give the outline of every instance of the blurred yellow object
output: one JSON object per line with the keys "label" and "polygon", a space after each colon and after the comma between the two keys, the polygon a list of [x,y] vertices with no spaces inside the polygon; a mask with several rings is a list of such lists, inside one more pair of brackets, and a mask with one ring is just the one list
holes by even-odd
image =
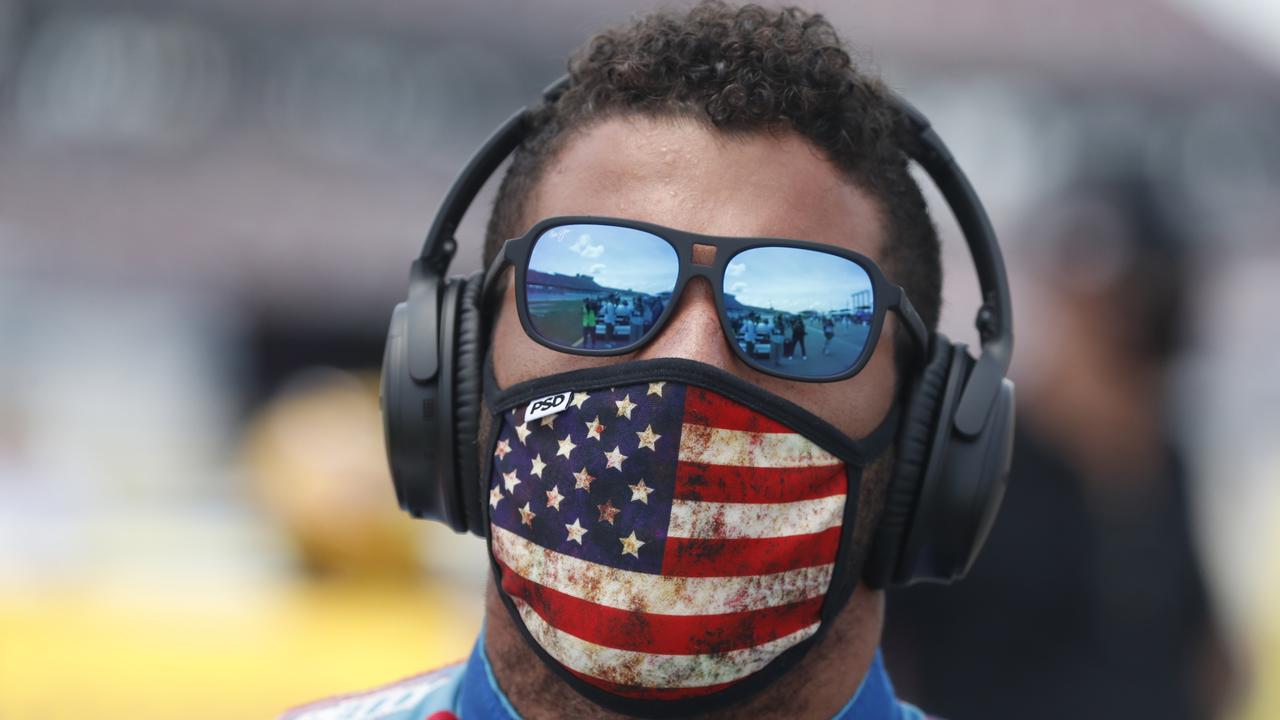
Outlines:
{"label": "blurred yellow object", "polygon": [[[1271,537],[1264,539],[1258,557],[1265,560],[1259,566],[1264,575],[1260,585],[1259,617],[1249,619],[1250,635],[1247,640],[1251,650],[1250,667],[1245,668],[1248,674],[1247,701],[1241,720],[1274,720],[1280,717],[1280,563],[1273,561],[1280,549],[1280,507],[1271,509],[1273,520],[1268,526],[1272,529]],[[1273,487],[1280,481],[1280,455],[1270,465],[1272,470],[1270,481]],[[1265,551],[1268,547],[1278,552]]]}
{"label": "blurred yellow object", "polygon": [[298,375],[253,418],[245,435],[244,454],[253,492],[270,515],[288,535],[298,552],[301,567],[316,577],[416,582],[421,573],[416,542],[422,527],[398,509],[386,463],[375,374],[357,375],[329,368],[312,368]]}
{"label": "blurred yellow object", "polygon": [[272,718],[288,707],[328,696],[380,685],[465,658],[478,633],[482,604],[474,597],[461,598],[447,590],[361,589],[342,584],[308,583],[295,588],[267,591],[224,601],[192,598],[119,598],[68,591],[18,595],[0,593],[0,718],[43,720],[99,718],[161,719]]}
{"label": "blurred yellow object", "polygon": [[[244,435],[243,456],[251,490],[273,525],[296,548],[300,572],[288,579],[196,569],[189,577],[175,578],[141,560],[117,567],[142,571],[141,580],[110,572],[69,586],[52,583],[34,589],[0,588],[0,719],[165,718],[272,718],[290,706],[381,685],[466,658],[478,634],[483,598],[476,586],[484,577],[483,546],[412,520],[398,509],[385,462],[375,377],[322,368],[299,374],[254,417]],[[124,533],[147,549],[172,541],[176,552],[201,535],[172,534],[131,525]],[[433,575],[423,568],[419,549],[446,556]],[[223,557],[215,551],[192,560]],[[248,548],[260,547],[233,533]]]}
{"label": "blurred yellow object", "polygon": [[[1280,717],[1280,619],[1272,618],[1268,625],[1262,628],[1255,641],[1257,646],[1254,655],[1255,666],[1251,668],[1252,674],[1248,705],[1243,716],[1243,720],[1275,720]],[[1272,603],[1271,608],[1278,607]]]}

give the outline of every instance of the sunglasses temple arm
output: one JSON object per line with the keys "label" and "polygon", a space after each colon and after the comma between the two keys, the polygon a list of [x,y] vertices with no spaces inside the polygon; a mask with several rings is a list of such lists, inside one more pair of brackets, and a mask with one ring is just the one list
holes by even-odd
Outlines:
{"label": "sunglasses temple arm", "polygon": [[894,307],[904,321],[907,329],[918,343],[922,353],[927,353],[929,342],[928,332],[922,320],[904,291],[898,287],[898,300]]}
{"label": "sunglasses temple arm", "polygon": [[491,311],[495,309],[500,295],[505,290],[506,284],[499,281],[503,271],[508,264],[506,256],[507,247],[505,243],[491,262],[484,275],[482,287],[481,303],[482,317],[487,318],[491,317]]}

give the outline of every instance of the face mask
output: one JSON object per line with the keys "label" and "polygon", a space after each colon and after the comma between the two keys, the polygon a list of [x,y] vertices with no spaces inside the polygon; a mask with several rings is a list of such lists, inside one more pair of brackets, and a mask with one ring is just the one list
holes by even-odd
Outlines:
{"label": "face mask", "polygon": [[860,568],[850,568],[851,538],[863,468],[883,451],[893,437],[894,414],[867,439],[853,442],[827,423],[790,402],[713,367],[687,360],[664,359],[570,372],[497,391],[490,368],[484,395],[495,416],[487,499],[490,552],[502,598],[537,655],[580,693],[606,708],[623,713],[658,716],[705,711],[738,701],[785,673],[811,648],[854,590]]}

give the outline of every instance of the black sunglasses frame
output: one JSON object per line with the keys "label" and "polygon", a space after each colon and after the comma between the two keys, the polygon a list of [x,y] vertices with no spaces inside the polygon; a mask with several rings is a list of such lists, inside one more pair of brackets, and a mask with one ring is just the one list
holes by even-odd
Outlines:
{"label": "black sunglasses frame", "polygon": [[[779,238],[710,236],[665,227],[640,221],[596,216],[561,216],[541,220],[520,237],[507,240],[486,274],[484,284],[488,298],[502,269],[509,264],[515,268],[516,305],[521,324],[527,335],[543,346],[565,353],[586,356],[616,356],[634,352],[656,337],[672,314],[689,280],[694,277],[705,277],[711,286],[722,330],[735,353],[743,362],[757,371],[781,378],[806,382],[834,382],[852,377],[862,369],[873,354],[889,309],[897,312],[906,330],[924,351],[928,344],[928,332],[902,288],[889,282],[875,262],[861,254],[829,244]],[[837,374],[817,377],[800,375],[761,363],[739,346],[725,306],[724,279],[729,262],[743,251],[762,247],[785,247],[821,252],[853,262],[866,272],[872,283],[874,307],[868,338],[857,359],[849,368]],[[643,337],[627,345],[608,349],[567,347],[550,341],[535,330],[529,315],[526,288],[528,264],[535,244],[548,230],[568,225],[600,225],[640,230],[664,240],[674,249],[679,262],[678,273],[670,298],[652,327]],[[692,258],[694,245],[713,246],[716,250],[714,260],[710,265],[695,264]]]}

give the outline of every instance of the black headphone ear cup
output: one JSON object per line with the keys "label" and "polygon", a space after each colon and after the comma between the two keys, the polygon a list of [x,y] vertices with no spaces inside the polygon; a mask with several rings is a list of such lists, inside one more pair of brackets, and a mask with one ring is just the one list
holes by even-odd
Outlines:
{"label": "black headphone ear cup", "polygon": [[466,529],[457,488],[454,452],[452,356],[456,334],[456,308],[460,287],[458,281],[438,282],[434,277],[411,293],[409,299],[396,306],[389,329],[382,370],[380,397],[389,464],[398,502],[413,517],[440,520],[459,532]]}
{"label": "black headphone ear cup", "polygon": [[477,440],[481,408],[482,364],[484,355],[483,320],[479,303],[484,280],[478,272],[467,280],[458,304],[458,331],[454,367],[455,388],[454,399],[454,424],[456,436],[456,458],[457,478],[467,529],[474,534],[484,536],[485,514],[482,507]]}
{"label": "black headphone ear cup", "polygon": [[410,375],[408,341],[410,305],[408,301],[397,304],[393,312],[384,352],[379,392],[389,470],[400,507],[415,517],[432,517],[438,514],[438,502],[429,488],[434,476],[435,451],[432,432],[436,403],[436,382],[416,383]]}
{"label": "black headphone ear cup", "polygon": [[985,422],[976,434],[965,434],[953,420],[962,391],[972,379],[975,363],[963,346],[958,346],[945,400],[951,399],[942,416],[946,425],[937,436],[944,445],[930,461],[939,467],[927,469],[913,525],[923,528],[909,531],[903,551],[901,574],[905,581],[924,580],[947,583],[957,581],[966,575],[977,557],[995,520],[1007,486],[1013,444],[1014,404],[1014,385],[1008,378],[1002,378],[993,393]]}
{"label": "black headphone ear cup", "polygon": [[936,332],[931,339],[928,362],[915,382],[908,390],[897,442],[895,465],[886,494],[884,506],[868,557],[864,578],[870,586],[877,589],[887,586],[896,572],[919,496],[920,487],[927,470],[939,415],[939,408],[950,372],[953,347],[945,335]]}
{"label": "black headphone ear cup", "polygon": [[[903,471],[915,473],[913,488],[915,496],[908,514],[895,517],[898,546],[882,577],[887,584],[904,585],[922,581],[949,583],[962,579],[975,560],[996,517],[1006,486],[1012,447],[1013,418],[1013,383],[1002,377],[996,385],[984,385],[983,378],[974,371],[978,364],[964,345],[951,345],[943,383],[931,376],[923,389],[933,393],[934,411],[931,430],[919,436],[912,435],[910,442],[925,442],[924,454],[910,457]],[[990,393],[986,415],[975,429],[957,421],[956,413],[966,392]],[[904,503],[894,511],[906,509],[905,494],[896,499]],[[912,411],[924,411],[924,406],[912,407]],[[912,477],[905,475],[900,479],[907,482]],[[913,433],[924,425],[911,428]]]}

